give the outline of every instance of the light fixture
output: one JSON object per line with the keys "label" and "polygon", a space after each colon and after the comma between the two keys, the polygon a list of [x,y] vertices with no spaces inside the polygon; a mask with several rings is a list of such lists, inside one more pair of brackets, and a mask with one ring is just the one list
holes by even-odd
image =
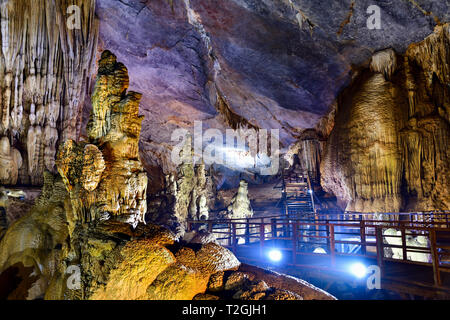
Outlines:
{"label": "light fixture", "polygon": [[308,193],[312,194],[313,192],[314,191],[310,189],[309,188]]}
{"label": "light fixture", "polygon": [[367,273],[367,269],[365,265],[361,263],[356,263],[352,265],[351,264],[350,270],[352,274],[358,278],[363,278]]}
{"label": "light fixture", "polygon": [[280,250],[276,249],[272,249],[268,254],[269,259],[275,262],[279,262],[282,258],[282,254]]}

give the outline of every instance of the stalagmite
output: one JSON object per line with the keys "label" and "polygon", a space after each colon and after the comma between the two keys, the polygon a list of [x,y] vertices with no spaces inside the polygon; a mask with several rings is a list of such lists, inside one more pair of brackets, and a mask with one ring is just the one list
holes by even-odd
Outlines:
{"label": "stalagmite", "polygon": [[[122,64],[117,62],[115,57],[110,51],[104,51],[100,60],[97,81],[93,98],[93,109],[90,122],[87,128],[91,143],[83,142],[77,143],[72,140],[66,141],[58,153],[57,166],[59,172],[63,178],[71,197],[75,220],[72,224],[79,222],[84,223],[99,220],[112,219],[128,223],[135,227],[140,222],[145,222],[146,205],[147,176],[140,161],[138,153],[138,142],[143,118],[138,114],[141,95],[135,92],[127,92],[129,82],[127,68]],[[106,110],[105,117],[98,117],[99,110]]]}
{"label": "stalagmite", "polygon": [[253,211],[251,207],[250,201],[248,197],[248,183],[241,179],[237,194],[233,198],[228,208],[228,217],[232,219],[242,219],[251,218],[253,215]]}

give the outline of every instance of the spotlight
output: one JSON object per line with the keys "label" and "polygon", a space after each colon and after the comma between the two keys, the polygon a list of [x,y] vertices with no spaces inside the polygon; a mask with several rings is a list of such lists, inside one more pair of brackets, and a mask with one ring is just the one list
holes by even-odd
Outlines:
{"label": "spotlight", "polygon": [[310,189],[309,191],[308,189],[308,193],[312,194],[313,192],[314,191]]}
{"label": "spotlight", "polygon": [[358,278],[362,278],[367,274],[367,270],[366,266],[361,263],[354,263],[350,268],[351,273]]}
{"label": "spotlight", "polygon": [[276,249],[272,249],[268,254],[269,259],[275,262],[279,262],[282,258],[282,254],[280,250]]}

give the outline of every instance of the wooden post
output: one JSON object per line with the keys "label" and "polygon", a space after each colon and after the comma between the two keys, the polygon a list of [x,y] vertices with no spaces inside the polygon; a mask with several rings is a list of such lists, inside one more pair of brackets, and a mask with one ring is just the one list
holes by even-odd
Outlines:
{"label": "wooden post", "polygon": [[208,232],[211,233],[212,233],[213,229],[213,225],[212,221],[209,221],[208,224]]}
{"label": "wooden post", "polygon": [[231,248],[232,244],[232,223],[230,220],[228,230],[229,239],[228,237],[228,246],[230,246]]}
{"label": "wooden post", "polygon": [[293,264],[296,265],[297,257],[297,250],[298,238],[297,234],[298,228],[298,222],[294,222],[293,226],[293,230],[292,245],[293,246],[292,251],[292,255]]}
{"label": "wooden post", "polygon": [[264,249],[265,233],[265,228],[264,223],[261,223],[260,226],[260,258],[263,259],[264,251],[263,253]]}
{"label": "wooden post", "polygon": [[435,285],[440,286],[442,285],[441,279],[439,265],[439,255],[437,249],[436,237],[436,233],[435,229],[431,229],[429,233],[430,239],[430,244],[432,257],[433,271]]}
{"label": "wooden post", "polygon": [[334,267],[335,267],[336,262],[335,259],[335,238],[334,225],[330,224],[330,246],[331,262],[331,266]]}
{"label": "wooden post", "polygon": [[403,260],[407,260],[407,256],[406,239],[406,231],[403,227],[401,230],[402,249],[403,259]]}
{"label": "wooden post", "polygon": [[382,277],[384,274],[384,248],[383,239],[382,228],[377,226],[375,226],[376,236],[377,260],[377,262],[381,272]]}
{"label": "wooden post", "polygon": [[271,228],[272,236],[273,238],[277,238],[276,222],[276,218],[272,218],[271,221]]}
{"label": "wooden post", "polygon": [[360,222],[360,229],[361,247],[361,253],[364,255],[366,255],[366,241],[365,222],[366,221],[362,220]]}
{"label": "wooden post", "polygon": [[[330,242],[330,223],[327,219],[326,224],[326,234],[327,238],[326,239],[327,243],[327,247],[329,248],[331,247]],[[331,250],[330,251],[331,253]]]}
{"label": "wooden post", "polygon": [[237,243],[237,236],[236,227],[237,227],[236,223],[233,223],[232,226],[232,235],[233,239],[232,244],[232,252],[235,253],[236,253]]}
{"label": "wooden post", "polygon": [[246,222],[245,233],[245,243],[248,244],[250,243],[250,219],[247,218]]}

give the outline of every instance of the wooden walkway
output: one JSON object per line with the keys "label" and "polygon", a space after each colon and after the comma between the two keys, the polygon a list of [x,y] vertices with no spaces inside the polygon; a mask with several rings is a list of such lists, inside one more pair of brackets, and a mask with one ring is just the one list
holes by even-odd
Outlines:
{"label": "wooden walkway", "polygon": [[[268,257],[269,252],[275,249],[282,253],[282,259],[277,265],[302,270],[310,269],[349,274],[349,265],[356,262],[360,262],[366,265],[375,265],[380,268],[383,285],[392,288],[414,290],[430,295],[425,291],[440,292],[439,296],[450,296],[450,212],[431,212],[427,213],[382,214],[383,220],[373,220],[374,215],[361,213],[331,214],[318,214],[313,221],[298,219],[290,219],[284,216],[231,220],[209,221],[189,221],[189,231],[206,225],[209,231],[216,235],[218,242],[233,251],[238,258],[249,263],[274,265]],[[407,241],[421,236],[421,242]],[[386,229],[391,231],[388,236]]]}

